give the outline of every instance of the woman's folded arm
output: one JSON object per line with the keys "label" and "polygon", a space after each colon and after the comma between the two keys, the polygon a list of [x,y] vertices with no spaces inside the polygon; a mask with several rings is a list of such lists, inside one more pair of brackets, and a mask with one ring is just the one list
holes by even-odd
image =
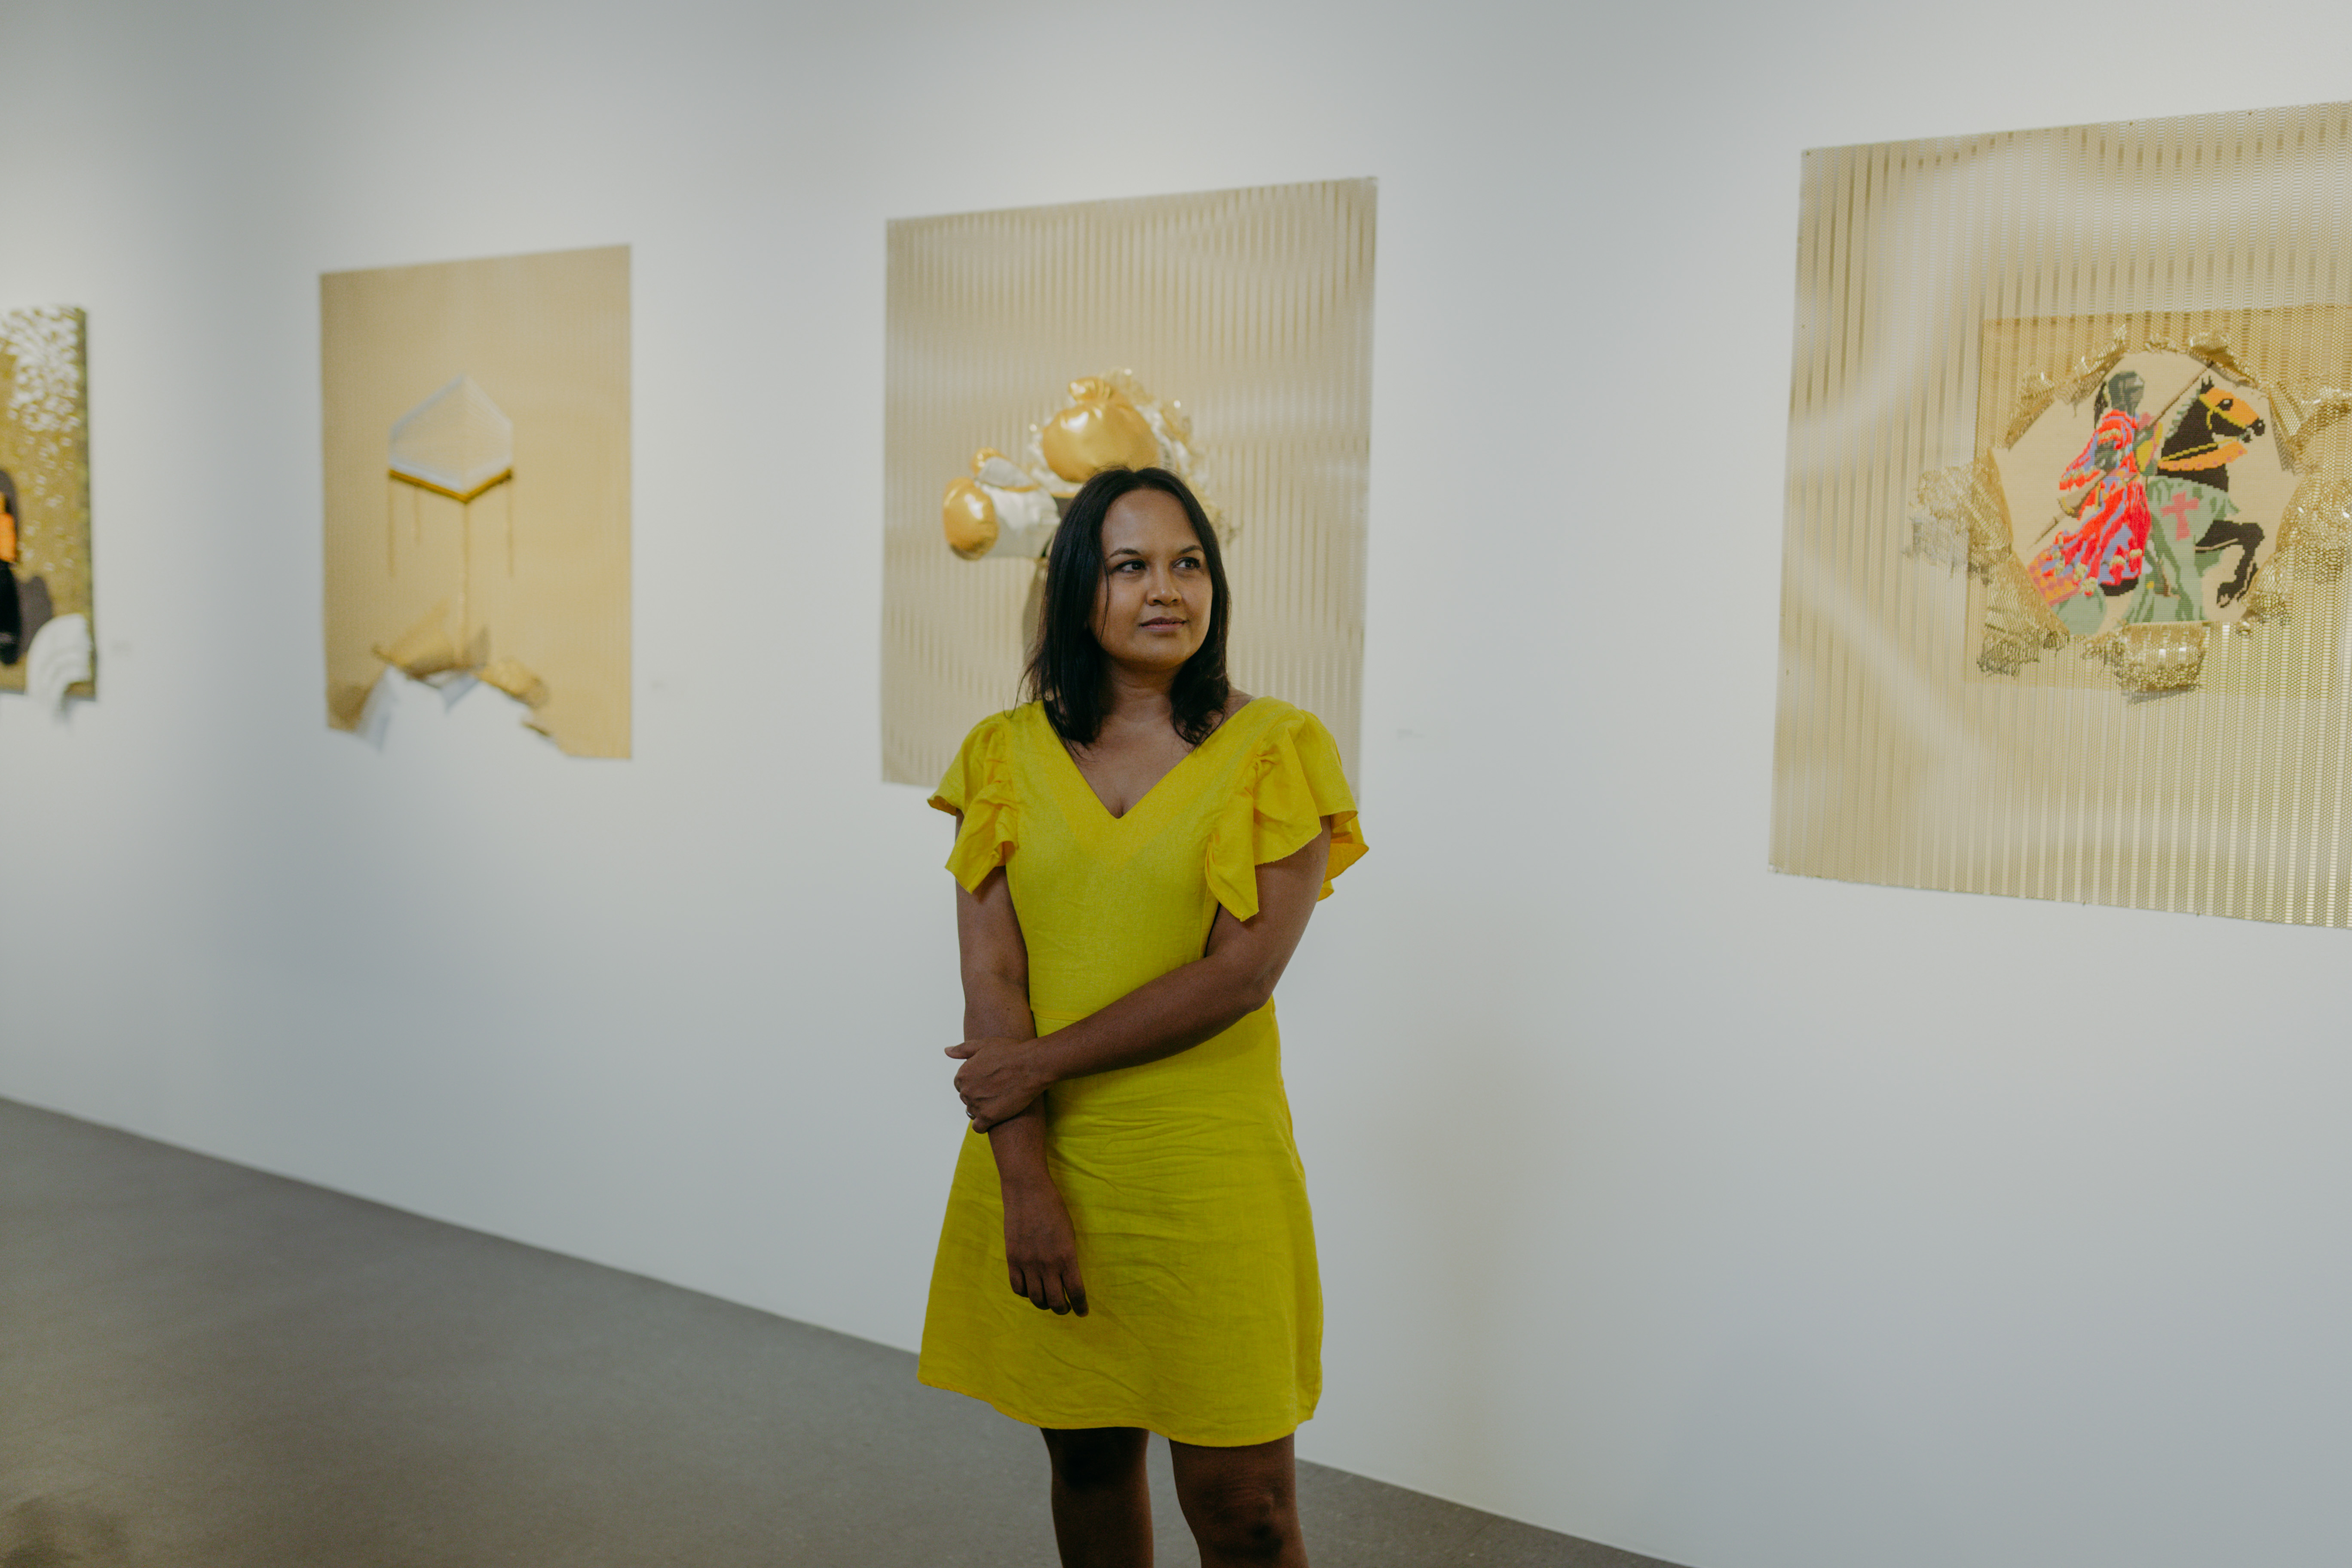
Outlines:
{"label": "woman's folded arm", "polygon": [[[1009,1288],[1042,1309],[1087,1313],[1085,1289],[1077,1264],[1074,1226],[1046,1163],[1042,1102],[1034,1100],[1019,1113],[974,1131],[986,1131],[998,1173],[1003,1211]],[[1026,948],[1004,875],[1000,868],[984,879],[976,892],[957,888],[958,930],[965,1005],[964,1031],[1013,1040],[1032,1040],[1034,1024],[1028,999]]]}
{"label": "woman's folded arm", "polygon": [[968,1038],[947,1054],[964,1059],[955,1081],[978,1130],[1004,1127],[1031,1110],[1041,1094],[1055,1082],[1165,1058],[1213,1037],[1267,1003],[1305,930],[1324,882],[1331,840],[1328,821],[1316,838],[1290,856],[1256,867],[1259,912],[1245,922],[1219,908],[1202,957],[1163,974],[1085,1018],[1038,1039],[1027,1025],[1001,1033],[968,1033],[992,1022],[967,1010]]}

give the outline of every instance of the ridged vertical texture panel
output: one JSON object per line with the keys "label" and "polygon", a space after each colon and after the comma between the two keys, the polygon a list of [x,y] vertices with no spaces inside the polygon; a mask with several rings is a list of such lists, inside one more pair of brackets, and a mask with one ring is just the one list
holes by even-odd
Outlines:
{"label": "ridged vertical texture panel", "polygon": [[[2347,659],[2342,583],[2306,573],[2287,623],[2211,634],[2198,690],[2132,699],[2074,647],[2045,654],[2013,677],[1981,674],[1973,658],[1984,586],[1907,550],[1911,488],[1923,472],[1970,463],[2002,434],[2028,374],[2064,375],[2122,332],[2131,343],[2218,333],[2269,384],[2352,387],[2352,259],[2344,252],[2352,107],[2334,105],[1819,151],[1805,154],[1801,201],[1771,860],[1781,869],[1847,879],[2338,926],[2352,922],[2345,827]],[[2307,443],[2303,472],[2352,468],[2352,419]]]}
{"label": "ridged vertical texture panel", "polygon": [[1017,560],[956,558],[940,533],[940,492],[984,446],[1019,456],[1032,426],[1059,409],[1070,380],[1127,369],[1153,395],[1185,405],[1217,500],[1237,533],[1225,559],[1234,601],[1229,666],[1239,687],[1307,707],[1328,724],[1353,774],[1360,720],[1376,192],[1373,180],[1351,180],[902,220],[888,225],[881,761],[887,781],[935,784],[971,723],[1018,700],[1023,610],[1035,569]]}

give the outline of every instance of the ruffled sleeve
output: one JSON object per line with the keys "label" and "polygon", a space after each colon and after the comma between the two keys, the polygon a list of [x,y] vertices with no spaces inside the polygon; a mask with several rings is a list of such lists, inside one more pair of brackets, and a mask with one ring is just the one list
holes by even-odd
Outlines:
{"label": "ruffled sleeve", "polygon": [[1018,845],[1018,808],[1011,760],[1011,715],[998,714],[982,721],[970,732],[929,804],[936,809],[961,816],[961,826],[946,867],[967,890],[975,891],[989,874],[1010,858]]}
{"label": "ruffled sleeve", "polygon": [[1315,838],[1327,816],[1333,822],[1326,880],[1318,899],[1330,895],[1331,880],[1365,854],[1367,847],[1357,825],[1357,814],[1332,736],[1313,715],[1297,710],[1277,721],[1238,772],[1234,792],[1221,810],[1207,842],[1207,881],[1216,900],[1241,921],[1259,912],[1255,868],[1293,855]]}

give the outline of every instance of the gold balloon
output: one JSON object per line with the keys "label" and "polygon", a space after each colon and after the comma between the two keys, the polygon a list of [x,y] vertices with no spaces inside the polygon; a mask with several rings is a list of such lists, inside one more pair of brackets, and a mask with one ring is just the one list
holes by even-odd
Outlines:
{"label": "gold balloon", "polygon": [[948,483],[941,504],[943,528],[948,542],[959,556],[968,559],[980,559],[997,542],[1001,530],[993,501],[973,479],[960,477]]}
{"label": "gold balloon", "polygon": [[1063,480],[1079,484],[1108,468],[1153,467],[1160,462],[1159,444],[1143,415],[1105,380],[1088,378],[1070,383],[1069,392],[1073,405],[1055,415],[1041,432],[1041,447],[1047,464]]}

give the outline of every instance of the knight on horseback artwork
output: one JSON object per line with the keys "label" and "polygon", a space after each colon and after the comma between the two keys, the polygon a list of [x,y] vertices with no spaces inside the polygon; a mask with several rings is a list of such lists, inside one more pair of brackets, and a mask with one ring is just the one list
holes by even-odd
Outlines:
{"label": "knight on horseback artwork", "polygon": [[[2081,430],[2081,405],[2053,404],[2011,449],[1996,452],[2020,553],[2043,602],[2070,633],[2093,637],[2129,624],[2235,621],[2268,551],[2270,533],[2256,516],[2276,517],[2286,465],[2268,436],[2271,425],[2261,394],[2185,353],[2156,353],[2128,356],[2105,380],[2093,400],[2087,440]],[[2232,465],[2251,470],[2252,495],[2232,493]]]}

